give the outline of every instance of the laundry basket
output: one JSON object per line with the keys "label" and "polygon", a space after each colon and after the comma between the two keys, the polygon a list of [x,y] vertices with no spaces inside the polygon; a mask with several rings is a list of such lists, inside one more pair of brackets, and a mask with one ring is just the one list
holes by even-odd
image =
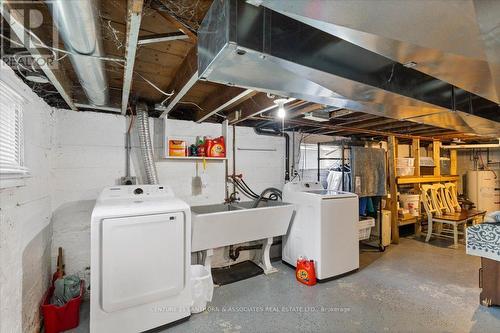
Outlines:
{"label": "laundry basket", "polygon": [[375,219],[371,217],[360,217],[358,224],[359,236],[359,240],[365,240],[370,238],[371,228],[376,225],[375,224]]}
{"label": "laundry basket", "polygon": [[206,308],[207,302],[212,301],[213,291],[213,285],[211,273],[202,265],[191,265],[191,292],[192,296],[191,311],[193,313],[198,313],[203,312]]}

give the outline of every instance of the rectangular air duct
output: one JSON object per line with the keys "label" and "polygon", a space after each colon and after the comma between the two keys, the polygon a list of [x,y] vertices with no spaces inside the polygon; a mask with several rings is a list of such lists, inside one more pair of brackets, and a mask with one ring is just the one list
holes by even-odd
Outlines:
{"label": "rectangular air duct", "polygon": [[309,101],[401,120],[407,120],[463,132],[496,137],[500,131],[500,110],[497,104],[431,76],[413,69],[312,26],[262,6],[255,6],[244,1],[230,0],[226,1],[215,1],[206,16],[198,32],[199,71],[201,79],[297,98]]}

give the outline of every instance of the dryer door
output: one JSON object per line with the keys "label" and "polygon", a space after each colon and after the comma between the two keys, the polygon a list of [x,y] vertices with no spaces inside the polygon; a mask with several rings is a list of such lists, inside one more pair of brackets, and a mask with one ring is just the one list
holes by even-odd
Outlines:
{"label": "dryer door", "polygon": [[111,312],[162,299],[180,293],[185,287],[185,245],[185,221],[183,212],[176,213],[106,219],[102,220],[101,261],[101,306],[104,311]]}

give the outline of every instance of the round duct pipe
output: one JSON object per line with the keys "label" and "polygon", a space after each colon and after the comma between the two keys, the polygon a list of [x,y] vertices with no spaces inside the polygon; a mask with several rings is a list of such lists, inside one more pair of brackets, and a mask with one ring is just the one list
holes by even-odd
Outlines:
{"label": "round duct pipe", "polygon": [[158,184],[158,177],[155,163],[154,159],[153,148],[151,140],[148,113],[147,108],[145,104],[139,104],[137,107],[137,127],[139,138],[141,150],[141,154],[145,169],[146,175],[146,180],[147,184]]}

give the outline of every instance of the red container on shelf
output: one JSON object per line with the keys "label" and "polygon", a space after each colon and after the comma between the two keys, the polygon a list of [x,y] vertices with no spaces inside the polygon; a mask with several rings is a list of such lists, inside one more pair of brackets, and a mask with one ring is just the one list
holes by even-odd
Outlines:
{"label": "red container on shelf", "polygon": [[223,158],[226,156],[225,147],[225,141],[223,136],[222,136],[212,139],[208,139],[206,142],[206,153],[208,157],[212,157]]}
{"label": "red container on shelf", "polygon": [[305,258],[299,258],[298,260],[297,258],[296,269],[296,277],[297,281],[309,286],[315,285],[316,283],[315,265],[313,260],[309,260]]}
{"label": "red container on shelf", "polygon": [[53,285],[49,288],[44,297],[41,307],[41,311],[44,318],[44,323],[45,333],[57,333],[77,327],[79,324],[79,318],[80,306],[84,292],[84,282],[83,279],[80,283],[80,294],[76,297],[70,300],[62,306],[58,306],[50,303],[53,294],[55,289]]}

